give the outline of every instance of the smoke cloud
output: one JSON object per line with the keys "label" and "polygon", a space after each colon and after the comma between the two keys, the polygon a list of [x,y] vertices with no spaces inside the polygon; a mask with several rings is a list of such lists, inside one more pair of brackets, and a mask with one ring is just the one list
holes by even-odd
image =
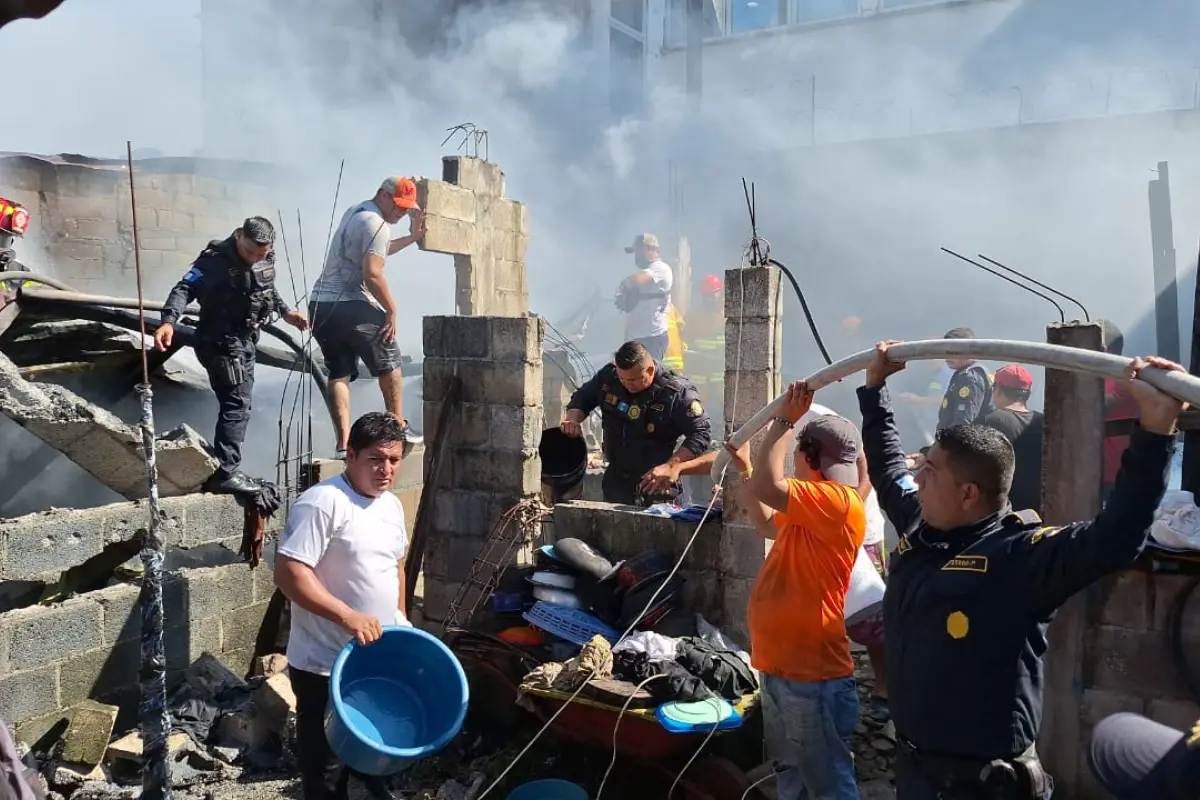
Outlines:
{"label": "smoke cloud", "polygon": [[[127,138],[165,153],[270,161],[295,169],[312,189],[301,198],[310,253],[324,242],[338,162],[347,159],[340,206],[368,198],[385,174],[439,174],[447,128],[468,121],[488,130],[488,157],[506,169],[509,195],[530,205],[530,307],[555,322],[599,290],[607,297],[631,265],[620,247],[641,230],[690,238],[694,277],[738,266],[750,233],[740,178],[756,183],[759,232],[799,279],[835,358],[881,338],[929,338],[968,324],[982,337],[1040,340],[1058,312],[1042,300],[939,252],[939,247],[989,255],[1068,292],[1125,329],[1127,354],[1152,351],[1154,286],[1146,186],[1158,161],[1170,161],[1184,349],[1187,358],[1200,210],[1200,158],[1195,153],[1199,54],[1192,38],[1200,8],[1170,0],[984,0],[818,27],[810,32],[744,36],[704,48],[704,98],[698,115],[685,92],[685,53],[650,49],[645,86],[624,80],[625,70],[597,48],[581,2],[359,3],[205,1],[202,24],[199,2],[71,0],[44,21],[15,23],[0,33],[10,62],[22,63],[42,79],[9,89],[8,149],[117,155]],[[389,261],[388,274],[401,304],[400,344],[419,353],[421,315],[452,313],[452,262],[445,256],[407,251]],[[785,363],[791,378],[822,365],[792,292],[785,288]],[[585,349],[598,359],[615,347],[620,316],[602,302]],[[843,334],[840,321],[851,314],[864,320],[855,339]],[[641,99],[642,113],[623,116],[610,112]],[[679,43],[682,26],[668,19],[667,37]],[[372,388],[355,394],[367,405],[379,405]]]}

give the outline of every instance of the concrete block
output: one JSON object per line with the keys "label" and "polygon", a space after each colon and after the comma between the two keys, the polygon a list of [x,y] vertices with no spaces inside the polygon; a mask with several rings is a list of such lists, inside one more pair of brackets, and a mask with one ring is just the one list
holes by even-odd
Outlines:
{"label": "concrete block", "polygon": [[253,699],[256,714],[263,719],[269,729],[282,736],[286,728],[289,715],[294,714],[296,709],[296,698],[291,686],[290,677],[285,673],[280,673],[269,678],[254,692]]}
{"label": "concrete block", "polygon": [[400,500],[405,514],[405,518],[408,522],[409,530],[411,531],[416,519],[422,492],[422,488],[418,487],[401,490],[393,490]]}
{"label": "concrete block", "polygon": [[252,604],[254,591],[253,586],[254,577],[249,568],[241,564],[207,569],[198,569],[187,571],[182,576],[187,586],[188,602],[188,620],[193,621],[222,616]]}
{"label": "concrete block", "polygon": [[492,356],[491,350],[492,334],[488,318],[484,317],[451,316],[444,317],[440,329],[442,340],[442,357],[453,359],[487,358]]}
{"label": "concrete block", "polygon": [[[1154,575],[1150,583],[1153,604],[1152,623],[1153,630],[1165,632],[1169,629],[1172,611],[1181,593],[1190,586],[1193,580],[1191,575],[1175,575],[1160,573]],[[1200,640],[1200,620],[1193,614],[1184,614],[1182,634],[1185,640]]]}
{"label": "concrete block", "polygon": [[719,539],[719,557],[717,566],[722,574],[734,577],[754,579],[759,574],[766,555],[766,547],[763,539],[751,525],[736,525],[724,524]]}
{"label": "concrete block", "polygon": [[0,537],[3,541],[4,562],[3,574],[6,579],[28,579],[53,576],[99,553],[103,546],[102,529],[103,517],[93,510],[83,511],[54,511],[31,514],[12,520],[0,522]]}
{"label": "concrete block", "polygon": [[526,234],[515,231],[506,231],[502,230],[493,232],[492,238],[493,246],[493,257],[500,260],[523,263],[528,251],[528,238]]}
{"label": "concrete block", "polygon": [[773,267],[750,267],[742,269],[733,269],[725,271],[725,318],[756,318],[762,320],[777,316],[781,313],[780,292],[781,271]]}
{"label": "concrete block", "polygon": [[[426,575],[422,610],[423,618],[428,623],[435,623],[440,630],[440,625],[446,618],[449,607],[457,595],[461,584],[457,582],[450,582],[436,576]],[[0,708],[2,708],[3,693],[3,682],[0,682]]]}
{"label": "concrete block", "polygon": [[104,758],[118,713],[117,707],[92,701],[87,701],[76,706],[73,710],[70,724],[66,733],[62,755],[62,760],[75,764],[80,764],[94,767],[100,763]]}
{"label": "concrete block", "polygon": [[418,489],[424,484],[424,465],[426,448],[421,445],[413,448],[403,460],[399,471],[394,482],[393,491],[408,489]]}
{"label": "concrete block", "polygon": [[[112,504],[91,511],[102,512],[102,543],[106,545],[128,540],[145,533],[150,522],[148,500]],[[184,541],[186,510],[190,507],[204,505],[206,497],[216,499],[218,495],[185,495],[161,499],[160,510],[163,516],[158,525],[168,547],[178,545]]]}
{"label": "concrete block", "polygon": [[1148,574],[1138,571],[1128,570],[1102,580],[1098,586],[1101,597],[1099,619],[1101,624],[1138,630],[1152,630],[1154,619],[1152,579]]}
{"label": "concrete block", "polygon": [[521,202],[507,199],[493,200],[490,213],[490,220],[496,230],[515,231],[521,233],[527,233],[527,206]]}
{"label": "concrete block", "polygon": [[170,209],[176,212],[194,215],[199,214],[209,214],[212,203],[210,199],[194,193],[176,193],[171,197]]}
{"label": "concrete block", "polygon": [[555,505],[552,513],[554,539],[577,538],[608,554],[598,538],[598,531],[610,529],[616,508],[611,504],[600,502],[579,500]]}
{"label": "concrete block", "polygon": [[14,674],[0,680],[0,718],[15,726],[33,718],[55,713],[60,709],[58,671],[58,667],[48,667]]}
{"label": "concrete block", "polygon": [[54,202],[55,210],[61,219],[110,219],[116,217],[119,205],[123,205],[115,194],[107,195],[90,195],[86,196],[59,194]]}
{"label": "concrete block", "polygon": [[108,219],[77,219],[69,221],[65,227],[68,238],[79,240],[88,240],[93,239],[97,240],[114,241],[120,237],[117,220],[110,218]]}
{"label": "concrete block", "polygon": [[755,579],[726,576],[721,580],[724,593],[722,608],[722,617],[720,622],[710,621],[721,626],[723,630],[736,641],[748,646],[749,638],[747,623],[747,610]]}
{"label": "concrete block", "polygon": [[439,530],[429,540],[425,557],[424,568],[426,575],[457,584],[465,581],[475,561],[480,555],[485,543],[483,536],[466,536],[451,534]]}
{"label": "concrete block", "polygon": [[60,261],[101,261],[104,257],[102,244],[98,241],[78,239],[67,239],[50,244],[46,249],[52,259]]}
{"label": "concrete block", "polygon": [[495,360],[535,362],[541,361],[545,332],[545,321],[539,317],[487,317],[486,321],[490,329],[490,356]]}
{"label": "concrete block", "polygon": [[1106,689],[1148,699],[1168,699],[1187,696],[1187,690],[1176,670],[1163,667],[1171,663],[1171,656],[1161,633],[1141,631],[1105,626],[1095,626],[1091,631],[1093,639],[1089,642],[1090,657],[1084,660],[1084,673],[1087,685],[1100,689]]}
{"label": "concrete block", "polygon": [[1150,700],[1146,705],[1146,715],[1155,721],[1167,726],[1186,731],[1190,730],[1200,719],[1200,706],[1189,700],[1176,699],[1174,700]]}
{"label": "concrete block", "polygon": [[493,198],[500,198],[504,196],[505,184],[504,173],[497,164],[474,157],[462,156],[445,156],[443,160],[443,179],[448,182],[480,194]]}
{"label": "concrete block", "polygon": [[16,741],[30,744],[39,743],[46,737],[44,744],[52,744],[62,736],[70,722],[70,709],[57,709],[47,714],[28,718],[20,722],[14,721],[10,722],[15,732]]}
{"label": "concrete block", "polygon": [[190,234],[195,231],[195,215],[181,211],[173,210],[157,209],[155,215],[158,231]]}
{"label": "concrete block", "polygon": [[172,173],[174,174],[155,174],[143,177],[141,182],[148,182],[150,188],[161,191],[176,193],[193,193],[195,189],[194,176],[189,174]]}
{"label": "concrete block", "polygon": [[[475,537],[481,541],[488,534],[502,510],[495,495],[490,492],[447,488],[441,490],[435,495],[433,504],[434,524],[440,536],[445,533],[457,536]],[[426,554],[426,565],[432,563],[430,555]],[[447,572],[441,572],[442,576],[452,574]],[[431,539],[430,548],[434,547]]]}
{"label": "concrete block", "polygon": [[171,252],[179,249],[179,242],[174,236],[155,235],[139,236],[139,244],[142,249],[149,251],[162,251]]}
{"label": "concrete block", "polygon": [[118,642],[135,639],[140,635],[141,621],[139,602],[140,588],[130,585],[118,585],[88,595],[101,607],[101,637],[103,645],[111,645]]}
{"label": "concrete block", "polygon": [[418,203],[427,215],[432,215],[473,224],[476,222],[476,201],[474,193],[467,189],[442,181],[421,178],[416,181]]}
{"label": "concrete block", "polygon": [[76,599],[49,608],[37,606],[12,611],[0,617],[0,629],[11,638],[10,666],[15,672],[55,662],[73,653],[101,646],[101,606],[87,599]]}
{"label": "concrete block", "polygon": [[[476,402],[463,402],[456,411],[452,411],[447,433],[450,447],[486,447],[491,439],[489,406]],[[424,414],[427,421],[425,430],[432,430],[441,414],[442,402],[438,401],[426,401]]]}
{"label": "concrete block", "polygon": [[[739,427],[766,404],[782,393],[782,382],[778,372],[774,370],[764,370],[750,371],[745,370],[738,372],[727,371],[723,388],[724,392],[723,411],[726,423],[732,423],[734,428]],[[737,403],[734,402],[735,388]],[[715,429],[720,430],[720,422]]]}
{"label": "concrete block", "polygon": [[540,459],[536,450],[510,451],[463,450],[458,452],[454,473],[455,486],[463,489],[496,493],[502,495],[527,497],[536,495],[540,491],[541,479]]}
{"label": "concrete block", "polygon": [[1081,722],[1086,726],[1093,726],[1108,716],[1116,713],[1127,712],[1144,714],[1146,709],[1146,703],[1142,698],[1111,691],[1090,688],[1083,690],[1079,713]]}
{"label": "concrete block", "polygon": [[136,686],[141,661],[139,641],[129,640],[110,647],[103,647],[85,651],[82,647],[75,650],[75,654],[60,665],[60,701],[62,706],[72,706],[86,699],[106,698],[122,688]]}
{"label": "concrete block", "polygon": [[451,255],[468,255],[474,253],[476,248],[476,230],[473,224],[449,218],[429,214],[425,215],[426,231],[425,235],[418,245],[421,251],[441,253]]}
{"label": "concrete block", "polygon": [[252,671],[252,676],[257,677],[270,677],[284,672],[288,666],[287,656],[278,652],[256,659],[254,667]]}
{"label": "concrete block", "polygon": [[193,177],[193,187],[192,192],[197,195],[215,200],[222,200],[230,196],[226,182],[215,178],[197,175]]}
{"label": "concrete block", "polygon": [[[138,732],[133,732],[111,743],[106,751],[106,759],[111,762],[116,761],[140,761],[144,748],[142,737]],[[189,740],[187,733],[173,733],[168,736],[168,752],[172,754],[177,753]]]}
{"label": "concrete block", "polygon": [[523,406],[493,405],[487,407],[490,415],[491,448],[500,451],[519,451],[537,448],[543,428],[543,417],[541,409],[537,406]]}
{"label": "concrete block", "polygon": [[[754,371],[770,370],[778,367],[781,348],[781,326],[776,322],[767,320],[749,319],[738,320],[730,319],[726,321],[725,334],[726,340],[725,362],[727,370]],[[740,353],[738,343],[739,333],[741,338]]]}
{"label": "concrete block", "polygon": [[512,361],[494,361],[489,364],[487,381],[481,387],[484,401],[497,405],[526,406],[535,406],[541,403],[543,372],[540,360],[536,362]]}
{"label": "concrete block", "polygon": [[258,602],[235,610],[220,617],[220,653],[235,652],[247,649],[253,651],[269,602]]}
{"label": "concrete block", "polygon": [[[514,293],[527,300],[528,292],[528,283],[526,265],[520,261],[513,261],[502,259],[496,259],[493,264],[493,285],[497,294]],[[519,312],[516,316],[526,312]]]}
{"label": "concrete block", "polygon": [[685,582],[682,589],[680,606],[694,613],[700,613],[711,623],[716,624],[724,612],[723,607],[724,595],[722,578],[712,573],[693,573],[681,569],[679,576],[684,578]]}
{"label": "concrete block", "polygon": [[219,617],[189,623],[168,617],[165,623],[164,638],[168,669],[174,671],[185,670],[204,654],[221,652],[221,623]]}
{"label": "concrete block", "polygon": [[[205,494],[188,495],[181,504],[183,511],[183,534],[181,544],[187,548],[241,536],[244,524],[245,512],[232,496]],[[276,517],[277,525],[280,518]]]}

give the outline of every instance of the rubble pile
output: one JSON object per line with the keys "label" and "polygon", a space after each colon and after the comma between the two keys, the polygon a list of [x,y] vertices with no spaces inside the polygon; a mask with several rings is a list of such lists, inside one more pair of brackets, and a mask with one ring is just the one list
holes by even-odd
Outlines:
{"label": "rubble pile", "polygon": [[[860,787],[865,790],[869,787],[873,793],[862,792],[863,798],[894,798],[894,765],[896,750],[894,725],[890,721],[882,722],[875,720],[870,714],[862,713],[853,737],[853,748]],[[853,655],[856,667],[855,674],[861,709],[868,710],[875,685],[875,676],[864,651],[855,651]]]}

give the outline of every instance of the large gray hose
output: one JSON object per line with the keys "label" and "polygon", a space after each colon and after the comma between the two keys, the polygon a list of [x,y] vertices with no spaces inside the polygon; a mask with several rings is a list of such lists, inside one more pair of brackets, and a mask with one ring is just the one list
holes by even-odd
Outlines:
{"label": "large gray hose", "polygon": [[[1089,350],[1049,344],[1001,340],[967,339],[939,339],[898,343],[888,349],[889,359],[899,362],[961,358],[1025,363],[1105,378],[1121,378],[1132,359]],[[1200,405],[1200,378],[1184,373],[1147,368],[1139,372],[1140,379],[1169,395],[1195,405]],[[874,358],[876,352],[872,349],[857,353],[816,371],[805,380],[812,389],[817,390],[866,369]],[[729,441],[736,447],[748,441],[778,413],[787,395],[781,395],[754,415],[732,434]],[[710,473],[714,481],[719,482],[729,459],[728,453],[723,451],[718,454]]]}
{"label": "large gray hose", "polygon": [[9,281],[22,283],[25,282],[32,282],[42,284],[63,291],[73,291],[73,289],[66,284],[56,279],[37,273],[21,271],[0,271],[0,286]]}

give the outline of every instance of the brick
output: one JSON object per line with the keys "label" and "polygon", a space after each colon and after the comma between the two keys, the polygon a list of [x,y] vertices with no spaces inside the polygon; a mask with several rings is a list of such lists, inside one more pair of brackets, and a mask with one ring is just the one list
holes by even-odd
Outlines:
{"label": "brick", "polygon": [[513,262],[524,262],[528,249],[528,243],[529,239],[527,235],[516,231],[495,231],[493,235],[493,252],[494,258]]}
{"label": "brick", "polygon": [[286,655],[279,653],[273,653],[256,659],[252,674],[255,677],[270,677],[284,672],[288,666],[288,661]]}
{"label": "brick", "polygon": [[10,721],[15,731],[15,737],[18,742],[22,742],[32,745],[40,745],[40,749],[45,752],[60,738],[70,722],[70,709],[57,709],[47,714],[28,718],[22,721]]}
{"label": "brick", "polygon": [[120,204],[116,195],[73,196],[59,194],[55,203],[57,214],[64,219],[108,219],[116,216]]}
{"label": "brick", "polygon": [[472,191],[449,183],[422,178],[416,181],[418,203],[427,214],[472,224],[476,223],[476,198]]}
{"label": "brick", "polygon": [[32,718],[55,713],[60,709],[58,694],[58,667],[48,667],[15,674],[0,680],[0,718],[13,725],[18,725]]}
{"label": "brick", "polygon": [[708,620],[714,624],[719,625],[725,633],[736,641],[744,645],[749,642],[747,623],[747,608],[755,579],[745,578],[724,577],[721,583],[724,593],[722,604],[722,612],[720,621]]}
{"label": "brick", "polygon": [[435,576],[427,575],[425,579],[422,613],[425,621],[431,623],[442,623],[446,618],[449,607],[459,591],[460,584],[456,582],[448,582]]}
{"label": "brick", "polygon": [[1153,625],[1153,596],[1150,576],[1140,571],[1129,570],[1119,573],[1100,582],[1098,587],[1101,597],[1099,619],[1101,624],[1140,630],[1151,630]]}
{"label": "brick", "polygon": [[472,191],[495,198],[503,198],[505,186],[504,173],[497,164],[477,158],[465,156],[443,156],[443,176],[445,180]]}
{"label": "brick", "polygon": [[162,231],[192,234],[195,229],[195,215],[180,211],[158,209],[155,216],[158,230]]}
{"label": "brick", "polygon": [[57,260],[70,261],[102,261],[104,256],[103,246],[99,242],[84,240],[64,240],[50,244],[46,249],[51,257]]}
{"label": "brick", "polygon": [[600,531],[607,530],[613,526],[607,524],[606,515],[614,514],[614,508],[611,504],[589,501],[575,501],[555,505],[553,512],[554,539],[576,538],[589,543],[603,551],[603,544],[597,537]]}
{"label": "brick", "polygon": [[[509,292],[515,293],[524,297],[527,305],[528,289],[528,282],[526,266],[523,262],[500,259],[496,259],[493,265],[493,282],[495,290],[499,294]],[[527,308],[517,312],[512,316],[520,316],[527,312]]]}
{"label": "brick", "polygon": [[218,179],[198,175],[193,177],[193,187],[192,192],[196,195],[216,200],[221,200],[229,196],[226,183]]}
{"label": "brick", "polygon": [[[486,447],[491,439],[489,407],[481,403],[467,403],[461,404],[457,410],[452,411],[447,431],[448,444],[453,447]],[[442,401],[426,401],[424,415],[427,422],[425,430],[434,430],[441,413]]]}
{"label": "brick", "polygon": [[70,723],[65,737],[62,760],[74,764],[81,764],[94,767],[103,760],[108,747],[109,740],[119,711],[117,707],[92,701],[87,701],[76,706],[73,710]]}
{"label": "brick", "polygon": [[77,648],[76,654],[62,663],[60,669],[61,692],[60,701],[63,706],[71,706],[86,699],[106,697],[123,688],[137,685],[140,662],[140,642],[129,640],[113,646],[88,650]]}
{"label": "brick", "polygon": [[519,361],[494,361],[489,364],[486,382],[478,388],[482,390],[484,401],[497,405],[532,406],[541,405],[543,371],[540,361],[534,363]]}
{"label": "brick", "polygon": [[224,615],[220,619],[220,652],[231,652],[246,649],[253,650],[270,602],[258,602],[243,607]]}
{"label": "brick", "polygon": [[1186,688],[1176,670],[1170,667],[1172,660],[1163,635],[1157,632],[1135,631],[1123,628],[1096,626],[1091,630],[1092,640],[1089,644],[1090,657],[1084,664],[1084,677],[1091,670],[1091,679],[1086,684],[1101,689],[1108,689],[1147,699],[1164,699],[1186,696]]}
{"label": "brick", "polygon": [[1,623],[7,635],[11,637],[10,665],[13,670],[18,671],[51,663],[77,652],[101,645],[101,606],[89,600],[80,599],[68,601],[52,608],[32,607],[5,614]]}
{"label": "brick", "polygon": [[507,199],[493,200],[490,217],[495,230],[508,230],[523,233],[527,232],[527,206],[521,202]]}
{"label": "brick", "polygon": [[157,235],[151,235],[149,236],[139,236],[139,244],[141,249],[151,251],[155,250],[159,251],[172,252],[178,250],[178,242],[176,238],[167,236]]}
{"label": "brick", "polygon": [[108,645],[137,638],[140,632],[141,624],[139,601],[140,591],[137,586],[121,585],[90,594],[89,599],[95,600],[102,609],[101,635],[103,644]]}
{"label": "brick", "polygon": [[191,193],[195,191],[195,184],[192,174],[155,174],[142,179],[148,181],[151,188],[155,190],[174,193]]}
{"label": "brick", "polygon": [[290,678],[286,673],[278,673],[269,678],[254,692],[253,699],[256,715],[262,718],[269,729],[279,735],[283,735],[287,726],[288,717],[296,712],[296,696],[292,690]]}
{"label": "brick", "polygon": [[221,627],[219,617],[190,623],[182,622],[177,618],[168,617],[165,621],[164,636],[168,670],[173,671],[181,671],[186,669],[205,653],[216,653],[221,651]]}
{"label": "brick", "polygon": [[492,355],[490,351],[492,333],[488,318],[478,317],[455,316],[445,318],[441,326],[441,332],[445,357],[454,359],[475,358],[487,358]]}
{"label": "brick", "polygon": [[541,409],[536,406],[521,406],[493,405],[488,407],[490,418],[491,447],[495,450],[506,451],[518,451],[534,449],[538,446],[543,428],[543,418]]}
{"label": "brick", "polygon": [[77,219],[69,222],[66,228],[69,237],[81,239],[117,240],[120,236],[116,219]]}
{"label": "brick", "polygon": [[421,251],[441,253],[451,255],[470,255],[476,251],[475,228],[472,224],[440,216],[427,214],[425,218],[426,232],[423,238],[418,244]]}
{"label": "brick", "polygon": [[539,317],[487,317],[487,323],[490,329],[490,357],[497,360],[535,362],[540,361],[545,334],[544,321]]}
{"label": "brick", "polygon": [[779,316],[782,311],[780,299],[780,288],[781,272],[775,267],[749,267],[749,268],[725,270],[725,318],[756,318],[762,320]]}
{"label": "brick", "polygon": [[188,604],[188,620],[193,621],[221,616],[249,605],[253,602],[253,576],[247,566],[239,565],[206,569],[196,569],[185,572],[182,577],[187,586]]}

